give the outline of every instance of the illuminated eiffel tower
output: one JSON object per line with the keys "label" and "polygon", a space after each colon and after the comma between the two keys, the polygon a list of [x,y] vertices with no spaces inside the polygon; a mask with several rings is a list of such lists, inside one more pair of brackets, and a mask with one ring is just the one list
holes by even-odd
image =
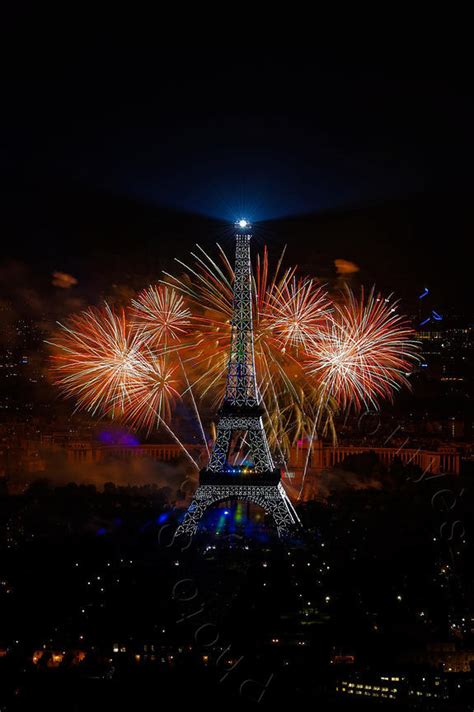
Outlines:
{"label": "illuminated eiffel tower", "polygon": [[[231,499],[247,500],[260,506],[272,516],[279,535],[290,533],[293,527],[299,523],[299,519],[281,483],[281,470],[274,465],[262,420],[263,410],[256,381],[252,308],[252,284],[250,251],[251,225],[245,219],[235,223],[236,233],[235,275],[233,293],[233,310],[230,353],[225,396],[219,414],[216,439],[207,468],[201,470],[199,485],[177,534],[194,534],[206,509],[215,503]],[[230,463],[231,451],[238,455],[244,443],[248,445],[249,457],[245,464]]]}

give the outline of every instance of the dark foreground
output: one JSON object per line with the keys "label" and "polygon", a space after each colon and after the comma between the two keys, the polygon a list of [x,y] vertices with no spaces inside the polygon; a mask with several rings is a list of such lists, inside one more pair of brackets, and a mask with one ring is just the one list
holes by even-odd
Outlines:
{"label": "dark foreground", "polygon": [[194,541],[172,539],[178,513],[166,504],[163,491],[114,488],[99,494],[93,488],[33,486],[22,496],[2,496],[0,596],[0,710],[47,710],[144,709],[166,705],[205,704],[208,709],[312,703],[324,709],[411,709],[468,710],[474,699],[474,647],[472,639],[472,549],[468,529],[473,507],[470,491],[455,498],[466,482],[427,481],[414,471],[401,473],[398,485],[379,491],[370,489],[351,492],[322,504],[310,503],[299,511],[305,524],[304,534],[288,542],[277,541],[258,513],[239,505],[213,511]]}

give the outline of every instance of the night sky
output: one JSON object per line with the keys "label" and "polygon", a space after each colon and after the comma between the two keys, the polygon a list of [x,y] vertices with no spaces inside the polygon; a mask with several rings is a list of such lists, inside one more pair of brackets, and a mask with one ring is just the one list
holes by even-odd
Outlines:
{"label": "night sky", "polygon": [[6,199],[2,219],[8,235],[4,256],[44,264],[44,268],[78,272],[81,283],[88,268],[109,256],[116,269],[124,262],[139,270],[142,262],[158,266],[191,244],[195,237],[210,244],[226,235],[225,223],[243,215],[262,223],[260,241],[274,241],[276,249],[288,241],[292,259],[317,275],[330,275],[335,257],[353,260],[361,267],[361,278],[412,296],[427,283],[439,292],[440,305],[463,304],[468,292],[463,285],[470,279],[470,264],[463,256],[463,241],[470,238],[474,221],[471,216],[474,108],[472,86],[459,71],[429,57],[411,66],[335,62],[306,51],[236,51],[231,42],[227,48],[108,47],[98,42],[69,45],[44,36],[33,44],[23,36],[21,24],[11,26],[15,52],[4,76],[2,185]]}

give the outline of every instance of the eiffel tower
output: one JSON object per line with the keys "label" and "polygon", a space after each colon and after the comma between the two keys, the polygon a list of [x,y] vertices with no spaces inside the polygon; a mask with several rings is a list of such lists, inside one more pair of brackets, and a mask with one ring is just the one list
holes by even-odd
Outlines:
{"label": "eiffel tower", "polygon": [[[256,381],[252,308],[252,284],[250,251],[251,227],[249,222],[243,219],[235,223],[236,232],[235,275],[233,293],[233,315],[231,323],[231,342],[225,395],[219,414],[216,439],[207,467],[200,472],[199,486],[176,534],[194,534],[206,509],[215,503],[231,499],[247,500],[261,506],[273,519],[279,536],[289,533],[300,521],[282,485],[280,469],[274,466],[262,420],[263,409]],[[245,441],[248,446],[251,464],[231,464],[231,451],[238,454]]]}

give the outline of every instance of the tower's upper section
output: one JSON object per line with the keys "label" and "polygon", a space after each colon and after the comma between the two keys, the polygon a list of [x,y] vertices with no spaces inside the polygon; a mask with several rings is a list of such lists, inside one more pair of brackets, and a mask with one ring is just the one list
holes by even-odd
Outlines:
{"label": "tower's upper section", "polygon": [[226,391],[224,402],[225,406],[250,407],[258,405],[259,399],[256,385],[252,307],[252,277],[250,252],[251,230],[251,224],[244,218],[235,223],[235,231],[236,248],[235,257],[233,301],[233,313],[231,325],[231,346],[228,367]]}

